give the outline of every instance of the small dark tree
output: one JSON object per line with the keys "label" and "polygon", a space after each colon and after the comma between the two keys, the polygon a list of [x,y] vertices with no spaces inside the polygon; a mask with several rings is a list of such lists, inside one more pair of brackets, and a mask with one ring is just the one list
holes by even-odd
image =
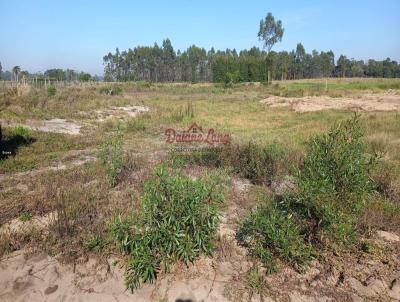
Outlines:
{"label": "small dark tree", "polygon": [[284,33],[284,29],[280,20],[276,21],[272,14],[268,13],[264,20],[262,19],[260,22],[260,28],[258,34],[259,40],[264,42],[264,47],[267,51],[266,66],[266,79],[269,84],[272,81],[271,70],[273,58],[269,58],[271,49],[276,43],[281,41]]}
{"label": "small dark tree", "polygon": [[79,80],[83,82],[87,82],[91,80],[91,75],[88,73],[81,73],[79,77]]}

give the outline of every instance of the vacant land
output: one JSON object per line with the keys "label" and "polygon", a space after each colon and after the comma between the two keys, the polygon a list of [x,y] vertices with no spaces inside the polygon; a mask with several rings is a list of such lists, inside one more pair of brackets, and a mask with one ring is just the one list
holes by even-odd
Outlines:
{"label": "vacant land", "polygon": [[[229,86],[208,83],[190,84],[181,83],[157,84],[144,82],[87,84],[56,87],[56,93],[27,86],[0,83],[0,120],[2,128],[0,176],[0,301],[7,301],[354,301],[399,301],[400,295],[400,80],[382,79],[330,79],[275,82],[271,85],[251,83]],[[231,144],[183,143],[166,143],[165,129],[171,128],[179,132],[187,130],[195,122],[204,133],[211,129],[231,137]]]}

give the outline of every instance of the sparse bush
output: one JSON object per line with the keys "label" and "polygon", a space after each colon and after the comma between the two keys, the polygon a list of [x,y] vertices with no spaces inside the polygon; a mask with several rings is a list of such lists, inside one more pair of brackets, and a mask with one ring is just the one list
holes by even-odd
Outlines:
{"label": "sparse bush", "polygon": [[56,90],[57,91],[55,86],[54,85],[50,85],[47,89],[47,95],[50,97],[54,96],[56,94]]}
{"label": "sparse bush", "polygon": [[98,209],[97,203],[102,197],[102,193],[96,188],[85,188],[80,184],[69,187],[63,187],[57,190],[55,201],[56,201],[54,206],[55,214],[52,218],[52,222],[50,228],[51,233],[56,236],[55,238],[64,240],[65,238],[72,237],[78,234],[83,230],[89,231],[89,227],[94,224]]}
{"label": "sparse bush", "polygon": [[126,285],[132,291],[145,282],[153,282],[160,270],[169,271],[169,266],[179,260],[185,263],[193,261],[202,253],[210,253],[213,247],[212,240],[217,227],[219,212],[219,204],[222,200],[223,196],[218,184],[218,177],[214,176],[199,180],[193,180],[173,170],[168,170],[165,165],[157,166],[151,179],[145,183],[141,209],[133,218],[125,219],[117,216],[112,222],[110,228],[111,232],[123,250],[130,255],[125,274]]}
{"label": "sparse bush", "polygon": [[230,144],[220,147],[205,148],[202,150],[186,154],[175,154],[172,156],[180,157],[189,163],[217,167],[232,167],[236,173],[250,180],[256,184],[265,184],[269,185],[271,183],[278,171],[279,161],[283,159],[285,152],[281,146],[275,143],[264,146],[259,145],[253,142],[250,142],[246,144]]}
{"label": "sparse bush", "polygon": [[276,263],[274,258],[277,257],[287,262],[300,271],[305,267],[311,258],[311,247],[304,242],[304,235],[302,235],[298,226],[291,214],[281,211],[275,202],[271,202],[266,205],[258,206],[243,222],[238,233],[239,237],[242,242],[250,251],[253,255],[259,258],[265,266],[268,272],[271,273],[276,271]]}
{"label": "sparse bush", "polygon": [[118,178],[118,174],[121,170],[123,163],[123,134],[120,128],[115,131],[108,137],[104,140],[100,147],[98,157],[101,162],[105,167],[106,174],[111,186],[116,186]]}

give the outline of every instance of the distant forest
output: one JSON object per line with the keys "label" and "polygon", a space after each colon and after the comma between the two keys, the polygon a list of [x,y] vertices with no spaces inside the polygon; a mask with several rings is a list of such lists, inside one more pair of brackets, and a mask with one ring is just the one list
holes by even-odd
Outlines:
{"label": "distant forest", "polygon": [[70,69],[66,69],[66,70],[58,68],[50,69],[47,70],[43,73],[40,72],[36,73],[31,73],[26,70],[21,70],[21,66],[14,66],[11,71],[3,71],[1,63],[0,61],[0,80],[11,81],[19,81],[30,80],[43,81],[44,79],[54,81],[60,81],[75,82],[79,81],[82,82],[95,81],[99,81],[103,79],[97,75],[93,76],[86,72],[80,72]]}
{"label": "distant forest", "polygon": [[310,53],[306,53],[305,49],[300,42],[295,49],[290,52],[284,51],[277,52],[271,51],[267,56],[267,52],[256,47],[238,52],[234,49],[227,49],[223,51],[211,49],[207,51],[194,45],[189,47],[185,52],[175,51],[169,39],[165,39],[160,47],[156,42],[153,47],[140,46],[120,52],[118,47],[114,53],[109,53],[103,58],[104,64],[104,81],[135,81],[140,80],[156,82],[183,82],[187,81],[196,82],[203,81],[222,82],[226,81],[243,82],[266,81],[266,58],[272,58],[272,64],[271,68],[272,78],[277,80],[319,78],[324,77],[382,77],[387,78],[400,77],[400,65],[389,58],[383,61],[370,60],[366,61],[351,59],[341,54],[336,61],[333,51],[321,52],[314,50]]}

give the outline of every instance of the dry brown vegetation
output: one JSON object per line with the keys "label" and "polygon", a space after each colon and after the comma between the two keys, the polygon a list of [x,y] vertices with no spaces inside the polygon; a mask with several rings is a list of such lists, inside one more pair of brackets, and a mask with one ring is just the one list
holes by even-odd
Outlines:
{"label": "dry brown vegetation", "polygon": [[[399,96],[396,80],[330,80],[326,91],[324,82],[313,81],[285,82],[268,86],[253,84],[242,84],[227,88],[209,83],[199,84],[104,83],[82,86],[58,87],[54,96],[49,96],[46,91],[27,87],[10,88],[5,86],[0,93],[0,117],[3,133],[2,143],[12,153],[3,155],[0,161],[0,254],[3,258],[0,263],[0,270],[6,272],[0,279],[0,300],[27,300],[36,290],[54,302],[64,294],[89,300],[101,297],[106,300],[114,296],[121,300],[162,300],[191,299],[195,301],[291,300],[295,301],[320,299],[388,301],[400,296],[399,253],[400,215],[400,113],[395,109],[385,112],[344,107],[339,110],[333,109],[300,113],[288,107],[271,107],[259,102],[273,96],[296,98],[308,95],[353,98],[365,94],[376,100],[388,93]],[[249,214],[267,201],[297,191],[293,180],[298,170],[302,170],[308,150],[306,142],[315,135],[324,133],[336,122],[351,118],[354,110],[359,112],[368,152],[380,154],[379,163],[370,175],[376,185],[373,193],[364,200],[365,206],[357,217],[358,240],[349,245],[313,249],[311,264],[304,273],[296,271],[289,263],[278,257],[276,274],[268,274],[268,267],[246,249],[236,236],[240,226]],[[186,267],[180,257],[169,270],[159,269],[155,285],[145,284],[132,294],[124,292],[123,270],[109,263],[128,264],[130,255],[110,233],[110,224],[117,216],[129,220],[140,212],[146,192],[145,185],[152,177],[153,168],[162,162],[168,169],[179,170],[192,181],[201,181],[216,171],[231,182],[218,209],[220,217],[213,241],[215,247],[212,253],[200,255]],[[231,133],[232,145],[207,148],[204,152],[170,153],[171,145],[165,143],[164,130],[170,126],[183,131],[194,122],[206,129],[211,128]],[[16,125],[29,125],[29,120],[38,120],[59,118],[83,127],[78,135],[14,129]],[[120,154],[107,153],[108,161],[101,163],[99,152],[117,128],[123,136]],[[30,264],[47,283],[44,288],[29,272],[14,275],[14,271],[26,270]],[[131,117],[126,111],[112,107],[139,106],[151,109]],[[47,266],[63,273],[57,277],[46,277]],[[115,182],[110,183],[107,166],[112,162]],[[126,224],[132,234],[138,231],[136,224]],[[61,263],[55,263],[43,256],[35,257],[44,254],[52,256]],[[16,254],[21,252],[30,254],[29,261]],[[14,289],[5,288],[5,283],[14,285]],[[88,266],[94,258],[98,265]],[[105,120],[99,112],[108,112]],[[119,93],[107,93],[111,88]],[[19,264],[10,262],[17,258]]]}

